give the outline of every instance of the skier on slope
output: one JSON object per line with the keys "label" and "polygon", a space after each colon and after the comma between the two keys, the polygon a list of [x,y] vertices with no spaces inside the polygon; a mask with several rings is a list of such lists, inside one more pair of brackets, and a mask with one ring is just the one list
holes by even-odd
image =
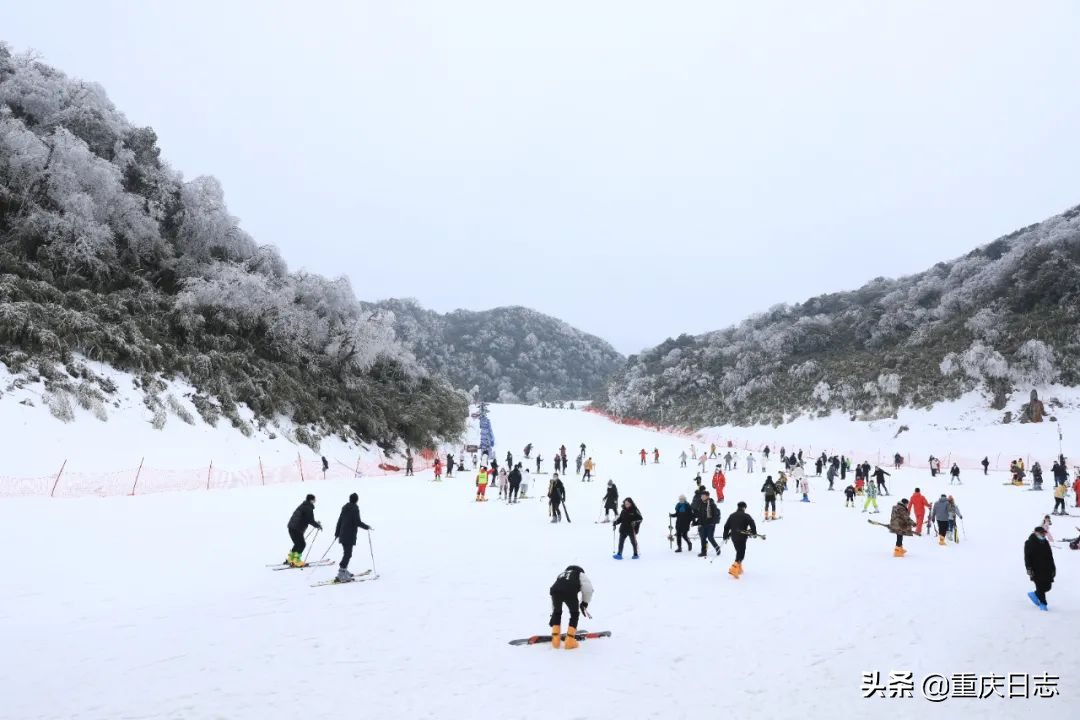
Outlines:
{"label": "skier on slope", "polygon": [[533,446],[531,442],[524,447],[523,452],[525,459],[530,459],[529,457],[531,453]]}
{"label": "skier on slope", "polygon": [[830,464],[826,472],[826,477],[828,481],[829,485],[828,490],[830,491],[834,490],[833,486],[837,473],[835,465]]}
{"label": "skier on slope", "polygon": [[647,451],[643,448],[639,451],[640,460],[640,464],[644,466],[646,463],[647,455]]}
{"label": "skier on slope", "polygon": [[706,453],[703,452],[698,460],[698,464],[700,467],[700,472],[705,473],[705,466],[708,459]]}
{"label": "skier on slope", "polygon": [[[560,648],[562,608],[565,604],[570,615],[565,644],[565,649],[574,649],[578,647],[576,632],[579,616],[579,610],[586,611],[594,591],[592,583],[582,568],[576,565],[570,565],[559,575],[549,590],[552,606],[552,612],[549,622],[552,632],[552,648]],[[577,596],[581,595],[580,604]]]}
{"label": "skier on slope", "polygon": [[932,516],[937,525],[939,541],[939,545],[945,546],[945,539],[949,529],[949,503],[947,494],[941,494],[940,498],[935,502],[931,510]]}
{"label": "skier on slope", "polygon": [[873,505],[874,509],[871,514],[875,514],[880,513],[877,500],[878,492],[876,483],[872,482],[868,482],[865,487],[866,498],[862,512],[867,512],[871,504]]}
{"label": "skier on slope", "polygon": [[609,480],[604,498],[604,517],[602,522],[608,522],[608,512],[618,515],[618,490],[613,481]]}
{"label": "skier on slope", "polygon": [[629,536],[633,550],[632,559],[639,559],[639,552],[637,537],[643,518],[631,497],[624,498],[622,509],[615,521],[613,527],[618,527],[619,533],[618,551],[612,557],[617,560],[621,560],[625,541]]}
{"label": "skier on slope", "polygon": [[903,536],[912,534],[912,530],[913,522],[910,517],[908,506],[909,501],[904,497],[893,507],[889,526],[889,530],[896,534],[896,543],[894,551],[894,557],[902,557],[907,553],[903,546]]}
{"label": "skier on slope", "polygon": [[988,470],[989,462],[988,457],[984,456],[983,461],[982,459],[981,464],[984,470],[984,475],[988,475]]}
{"label": "skier on slope", "polygon": [[1055,486],[1065,484],[1067,481],[1067,468],[1058,461],[1055,461],[1052,467],[1052,473],[1054,478]]}
{"label": "skier on slope", "polygon": [[711,483],[716,493],[716,499],[718,503],[724,502],[724,489],[726,485],[726,478],[721,470],[719,465],[717,465]]}
{"label": "skier on slope", "polygon": [[669,513],[669,517],[675,519],[675,531],[677,548],[674,552],[682,552],[682,543],[684,539],[686,543],[688,551],[692,551],[692,544],[688,536],[688,532],[693,520],[693,514],[691,510],[691,505],[688,503],[685,495],[680,495],[673,513]]}
{"label": "skier on slope", "polygon": [[687,461],[688,457],[686,452],[684,449],[679,456],[680,462],[680,468],[685,468],[687,465]]}
{"label": "skier on slope", "polygon": [[1078,474],[1073,484],[1073,487],[1075,498],[1076,507],[1080,508],[1080,474]]}
{"label": "skier on slope", "polygon": [[660,460],[660,452],[658,448],[654,448],[653,454],[654,456],[654,464],[659,464]]}
{"label": "skier on slope", "polygon": [[508,503],[516,503],[522,481],[521,463],[519,461],[507,475],[508,486],[507,499]]}
{"label": "skier on slope", "polygon": [[746,503],[741,501],[737,505],[737,510],[729,516],[724,527],[723,538],[726,543],[730,538],[736,549],[736,558],[728,572],[735,579],[739,579],[743,573],[742,563],[745,557],[746,544],[748,537],[757,535],[756,526],[752,517],[745,512]]}
{"label": "skier on slope", "polygon": [[876,467],[873,476],[875,478],[877,487],[880,494],[888,496],[890,494],[886,486],[885,479],[886,476],[890,476],[890,474],[879,467]]}
{"label": "skier on slope", "polygon": [[452,453],[447,453],[446,468],[446,477],[449,478],[453,477],[453,472],[455,468],[455,460]]}
{"label": "skier on slope", "polygon": [[486,495],[486,490],[489,480],[489,473],[487,467],[481,466],[476,479],[475,484],[477,489],[475,500],[477,502],[484,502],[487,500]]}
{"label": "skier on slope", "polygon": [[414,462],[413,457],[410,450],[407,447],[406,452],[406,463],[405,476],[414,476]]}
{"label": "skier on slope", "polygon": [[1045,515],[1041,524],[1044,529],[1045,529],[1046,533],[1047,540],[1052,543],[1054,539],[1050,529],[1052,525],[1052,520],[1049,515]]}
{"label": "skier on slope", "polygon": [[564,472],[564,468],[562,462],[562,458],[560,454],[556,453],[554,459],[554,473]]}
{"label": "skier on slope", "polygon": [[917,533],[922,534],[924,519],[927,510],[930,506],[928,499],[922,494],[920,488],[916,487],[914,492],[908,504],[910,511],[914,513],[916,521],[916,529]]}
{"label": "skier on slope", "polygon": [[1033,490],[1042,490],[1043,476],[1043,471],[1040,463],[1037,460],[1032,467]]}
{"label": "skier on slope", "polygon": [[960,469],[957,463],[954,462],[950,470],[950,485],[955,482],[961,484],[960,477]]}
{"label": "skier on slope", "polygon": [[809,484],[808,479],[804,474],[800,481],[799,485],[802,496],[801,502],[809,503],[810,501],[808,496],[809,490]]}
{"label": "skier on slope", "polygon": [[732,468],[732,455],[729,450],[723,457],[724,463],[724,469],[730,471]]}
{"label": "skier on slope", "polygon": [[578,455],[575,460],[576,475],[581,475],[582,471],[583,461],[583,457],[580,455]]}
{"label": "skier on slope", "polygon": [[1025,567],[1029,578],[1035,585],[1035,590],[1028,593],[1028,597],[1039,609],[1044,611],[1048,610],[1046,594],[1051,589],[1056,573],[1056,568],[1051,547],[1046,537],[1045,529],[1040,526],[1036,526],[1024,545],[1024,555]]}
{"label": "skier on slope", "polygon": [[754,471],[754,466],[756,461],[753,455],[753,453],[749,453],[746,459],[747,472],[752,474]]}
{"label": "skier on slope", "polygon": [[305,532],[310,525],[322,531],[322,526],[314,517],[315,494],[308,494],[305,499],[294,511],[287,524],[287,529],[293,544],[292,548],[285,563],[297,567],[305,566],[302,557],[306,545]]}
{"label": "skier on slope", "polygon": [[[776,520],[776,497],[778,493],[777,487],[770,474],[766,479],[760,491],[764,493],[765,515],[764,520]],[[770,506],[771,508],[771,518],[770,515]]]}
{"label": "skier on slope", "polygon": [[343,552],[335,582],[348,582],[354,579],[353,575],[347,570],[357,538],[358,529],[373,530],[373,528],[362,522],[358,507],[358,496],[355,492],[349,495],[349,500],[342,508],[335,528],[335,538],[342,544]]}
{"label": "skier on slope", "polygon": [[583,481],[592,481],[592,473],[594,469],[595,465],[591,457],[584,461],[584,474],[582,478]]}
{"label": "skier on slope", "polygon": [[565,487],[557,473],[553,473],[552,478],[549,484],[548,495],[551,514],[551,523],[556,523],[561,521],[562,517],[561,506],[565,501],[566,494]]}
{"label": "skier on slope", "polygon": [[509,500],[509,485],[508,474],[506,468],[500,468],[497,477],[497,483],[499,491],[499,498]]}
{"label": "skier on slope", "polygon": [[538,453],[535,459],[536,461],[536,472],[539,474],[541,471],[541,466],[542,458],[540,454]]}
{"label": "skier on slope", "polygon": [[434,481],[441,481],[442,477],[442,472],[443,466],[440,458],[436,457],[434,463],[433,467],[434,471]]}
{"label": "skier on slope", "polygon": [[1056,485],[1054,489],[1054,503],[1053,514],[1058,515],[1067,515],[1065,504],[1065,499],[1068,488],[1068,486],[1064,484],[1060,485]]}
{"label": "skier on slope", "polygon": [[711,498],[707,490],[701,488],[702,492],[697,497],[691,507],[694,514],[694,520],[698,526],[699,537],[701,542],[701,551],[697,556],[706,558],[708,548],[711,543],[716,554],[720,555],[720,547],[714,537],[716,526],[720,519],[720,512],[715,503]]}
{"label": "skier on slope", "polygon": [[856,491],[854,487],[850,484],[844,488],[845,500],[845,507],[855,508],[855,499]]}
{"label": "skier on slope", "polygon": [[325,456],[321,456],[321,460],[323,479],[326,480],[326,474],[329,469],[329,462]]}

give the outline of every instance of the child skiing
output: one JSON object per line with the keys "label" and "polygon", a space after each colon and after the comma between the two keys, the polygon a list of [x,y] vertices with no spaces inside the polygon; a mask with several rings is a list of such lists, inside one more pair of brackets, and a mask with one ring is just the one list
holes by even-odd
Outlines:
{"label": "child skiing", "polygon": [[693,520],[693,515],[690,504],[687,501],[685,495],[680,495],[673,513],[668,514],[670,517],[675,519],[675,531],[677,547],[676,552],[682,552],[682,543],[685,539],[688,551],[692,551],[692,544],[688,537],[688,532]]}
{"label": "child skiing", "polygon": [[850,484],[844,488],[845,500],[845,507],[855,508],[855,497],[856,491],[854,487]]}
{"label": "child skiing", "polygon": [[865,487],[866,498],[862,512],[867,512],[871,504],[873,505],[874,509],[872,514],[876,514],[880,512],[878,506],[877,499],[878,491],[876,483],[872,482],[868,482]]}
{"label": "child skiing", "polygon": [[804,475],[800,482],[800,490],[802,494],[801,502],[809,503],[810,501],[808,495],[809,489],[809,485],[808,478]]}
{"label": "child skiing", "polygon": [[647,455],[647,451],[643,448],[639,452],[640,459],[640,463],[642,466],[646,465]]}
{"label": "child skiing", "polygon": [[[572,565],[559,575],[549,590],[552,606],[552,613],[549,621],[552,631],[552,648],[560,648],[561,633],[562,606],[566,605],[569,612],[569,622],[565,644],[565,649],[574,649],[578,647],[576,632],[580,611],[586,611],[594,591],[592,583],[580,566]],[[579,605],[579,592],[581,597]]]}

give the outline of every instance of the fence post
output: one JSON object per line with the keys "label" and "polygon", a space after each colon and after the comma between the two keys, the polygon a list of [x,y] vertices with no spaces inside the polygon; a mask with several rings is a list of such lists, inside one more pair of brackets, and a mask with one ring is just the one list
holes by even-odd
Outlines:
{"label": "fence post", "polygon": [[265,485],[265,479],[263,465],[261,460],[261,456],[259,456],[259,463],[261,483],[263,485]]}
{"label": "fence post", "polygon": [[361,455],[358,455],[356,466],[354,470],[354,479],[359,476],[360,472]]}
{"label": "fence post", "polygon": [[134,497],[136,488],[144,461],[144,458],[141,458],[139,466],[137,470],[130,495]]}
{"label": "fence post", "polygon": [[59,472],[58,473],[50,494],[50,497],[53,497],[57,486],[63,472],[66,466],[66,459],[65,459]]}
{"label": "fence post", "polygon": [[212,468],[213,464],[212,459],[208,468],[206,489],[208,490],[210,489],[210,485]]}
{"label": "fence post", "polygon": [[1001,453],[999,453],[995,461],[995,471],[998,471],[1000,468],[1000,457]]}
{"label": "fence post", "polygon": [[299,471],[302,483],[305,482],[302,465],[302,460],[299,452],[297,453],[298,465]]}

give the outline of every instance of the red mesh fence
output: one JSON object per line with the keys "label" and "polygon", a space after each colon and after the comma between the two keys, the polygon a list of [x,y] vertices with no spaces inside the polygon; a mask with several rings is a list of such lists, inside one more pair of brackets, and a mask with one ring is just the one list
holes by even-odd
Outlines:
{"label": "red mesh fence", "polygon": [[[140,495],[152,493],[199,490],[215,490],[277,484],[404,474],[404,459],[380,462],[358,458],[350,463],[328,458],[329,466],[324,473],[320,459],[298,457],[295,461],[281,465],[265,465],[260,459],[258,464],[237,469],[216,467],[209,460],[205,466],[182,469],[158,468],[146,463],[125,470],[90,472],[80,471],[64,462],[55,475],[25,478],[0,475],[0,497],[21,497],[40,496],[63,497]],[[414,457],[414,471],[418,472],[432,468],[434,451],[427,450]]]}

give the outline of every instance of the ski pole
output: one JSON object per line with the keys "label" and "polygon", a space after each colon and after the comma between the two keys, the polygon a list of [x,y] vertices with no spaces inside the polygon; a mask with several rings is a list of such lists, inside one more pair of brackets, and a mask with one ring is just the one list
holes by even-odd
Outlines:
{"label": "ski pole", "polygon": [[307,550],[302,561],[305,565],[307,563],[307,559],[310,555],[312,549],[314,545],[314,541],[317,537],[320,532],[317,528],[312,538],[312,542],[308,544]]}
{"label": "ski pole", "polygon": [[373,548],[370,531],[369,529],[367,532],[369,544],[369,552],[371,557],[372,567],[372,575],[377,575],[375,568],[375,564],[373,550]]}
{"label": "ski pole", "polygon": [[964,539],[966,539],[966,528],[964,524],[963,519],[964,518],[960,517],[960,524],[961,530],[963,534]]}
{"label": "ski pole", "polygon": [[334,543],[337,539],[338,538],[334,538],[328,546],[326,550],[321,557],[319,561],[320,562],[325,559],[330,549],[333,547]]}

